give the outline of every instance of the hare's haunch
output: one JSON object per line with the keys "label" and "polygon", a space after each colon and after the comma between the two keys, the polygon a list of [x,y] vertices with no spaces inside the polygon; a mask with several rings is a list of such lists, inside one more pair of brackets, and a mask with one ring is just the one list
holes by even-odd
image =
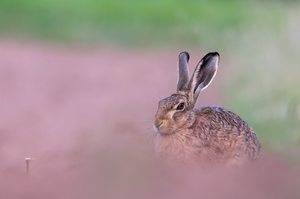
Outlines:
{"label": "hare's haunch", "polygon": [[155,116],[154,127],[157,133],[156,142],[156,150],[159,156],[165,159],[171,160],[207,162],[241,163],[247,161],[256,159],[259,155],[260,151],[260,144],[252,128],[236,114],[221,107],[212,106],[195,109],[194,106],[201,91],[208,87],[217,72],[219,60],[219,54],[216,52],[209,53],[203,57],[197,65],[195,70],[190,79],[188,67],[189,55],[186,51],[179,54],[177,92],[166,98],[159,101],[158,109]]}

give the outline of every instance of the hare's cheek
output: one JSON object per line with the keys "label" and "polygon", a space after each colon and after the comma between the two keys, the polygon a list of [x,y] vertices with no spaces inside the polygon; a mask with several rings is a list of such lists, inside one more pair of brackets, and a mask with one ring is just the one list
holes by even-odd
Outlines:
{"label": "hare's cheek", "polygon": [[183,123],[185,123],[185,117],[183,113],[182,112],[178,112],[174,114],[173,118],[174,122],[178,125],[179,123],[179,125]]}
{"label": "hare's cheek", "polygon": [[175,120],[177,127],[188,127],[192,125],[194,123],[195,119],[195,114],[194,116],[193,112],[180,112],[176,115],[175,119],[176,118]]}
{"label": "hare's cheek", "polygon": [[172,119],[175,121],[179,121],[178,120],[180,116],[180,113],[179,112],[175,112],[173,115]]}

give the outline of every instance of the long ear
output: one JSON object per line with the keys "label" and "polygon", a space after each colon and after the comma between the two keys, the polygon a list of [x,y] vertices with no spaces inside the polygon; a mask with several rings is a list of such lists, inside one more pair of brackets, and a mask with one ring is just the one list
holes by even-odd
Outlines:
{"label": "long ear", "polygon": [[212,52],[207,54],[200,60],[200,61],[197,65],[192,77],[189,83],[189,91],[193,101],[192,103],[193,105],[196,101],[198,97],[200,92],[209,86],[209,85],[213,79],[217,71],[220,55],[216,52]]}
{"label": "long ear", "polygon": [[189,77],[188,62],[190,57],[188,52],[181,52],[178,57],[178,78],[177,87],[177,91],[180,91],[186,89],[188,85]]}

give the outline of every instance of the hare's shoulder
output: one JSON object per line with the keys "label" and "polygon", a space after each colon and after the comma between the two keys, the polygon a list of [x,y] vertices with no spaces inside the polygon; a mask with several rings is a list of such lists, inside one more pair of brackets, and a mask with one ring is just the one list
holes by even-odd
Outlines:
{"label": "hare's shoulder", "polygon": [[205,107],[202,107],[198,109],[195,110],[196,115],[198,116],[199,122],[209,126],[209,129],[214,130],[212,129],[221,130],[235,130],[240,133],[253,133],[253,131],[247,123],[239,116],[223,107],[219,106],[209,106]]}
{"label": "hare's shoulder", "polygon": [[228,140],[229,145],[227,146],[231,146],[235,145],[235,148],[239,149],[243,149],[244,152],[249,159],[255,159],[259,156],[261,147],[255,133],[251,127],[240,117],[236,114],[222,107],[212,106],[207,107],[203,107],[195,111],[198,118],[198,123],[197,121],[198,128],[202,129],[202,131],[215,138],[215,144],[220,146],[220,143],[226,144]]}

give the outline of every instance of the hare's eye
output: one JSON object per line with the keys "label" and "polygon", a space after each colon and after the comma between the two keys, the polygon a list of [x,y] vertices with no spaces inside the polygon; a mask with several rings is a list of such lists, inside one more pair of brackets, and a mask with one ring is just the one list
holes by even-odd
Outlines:
{"label": "hare's eye", "polygon": [[181,111],[185,109],[185,105],[182,101],[182,103],[179,103],[176,108],[176,110],[180,110]]}

